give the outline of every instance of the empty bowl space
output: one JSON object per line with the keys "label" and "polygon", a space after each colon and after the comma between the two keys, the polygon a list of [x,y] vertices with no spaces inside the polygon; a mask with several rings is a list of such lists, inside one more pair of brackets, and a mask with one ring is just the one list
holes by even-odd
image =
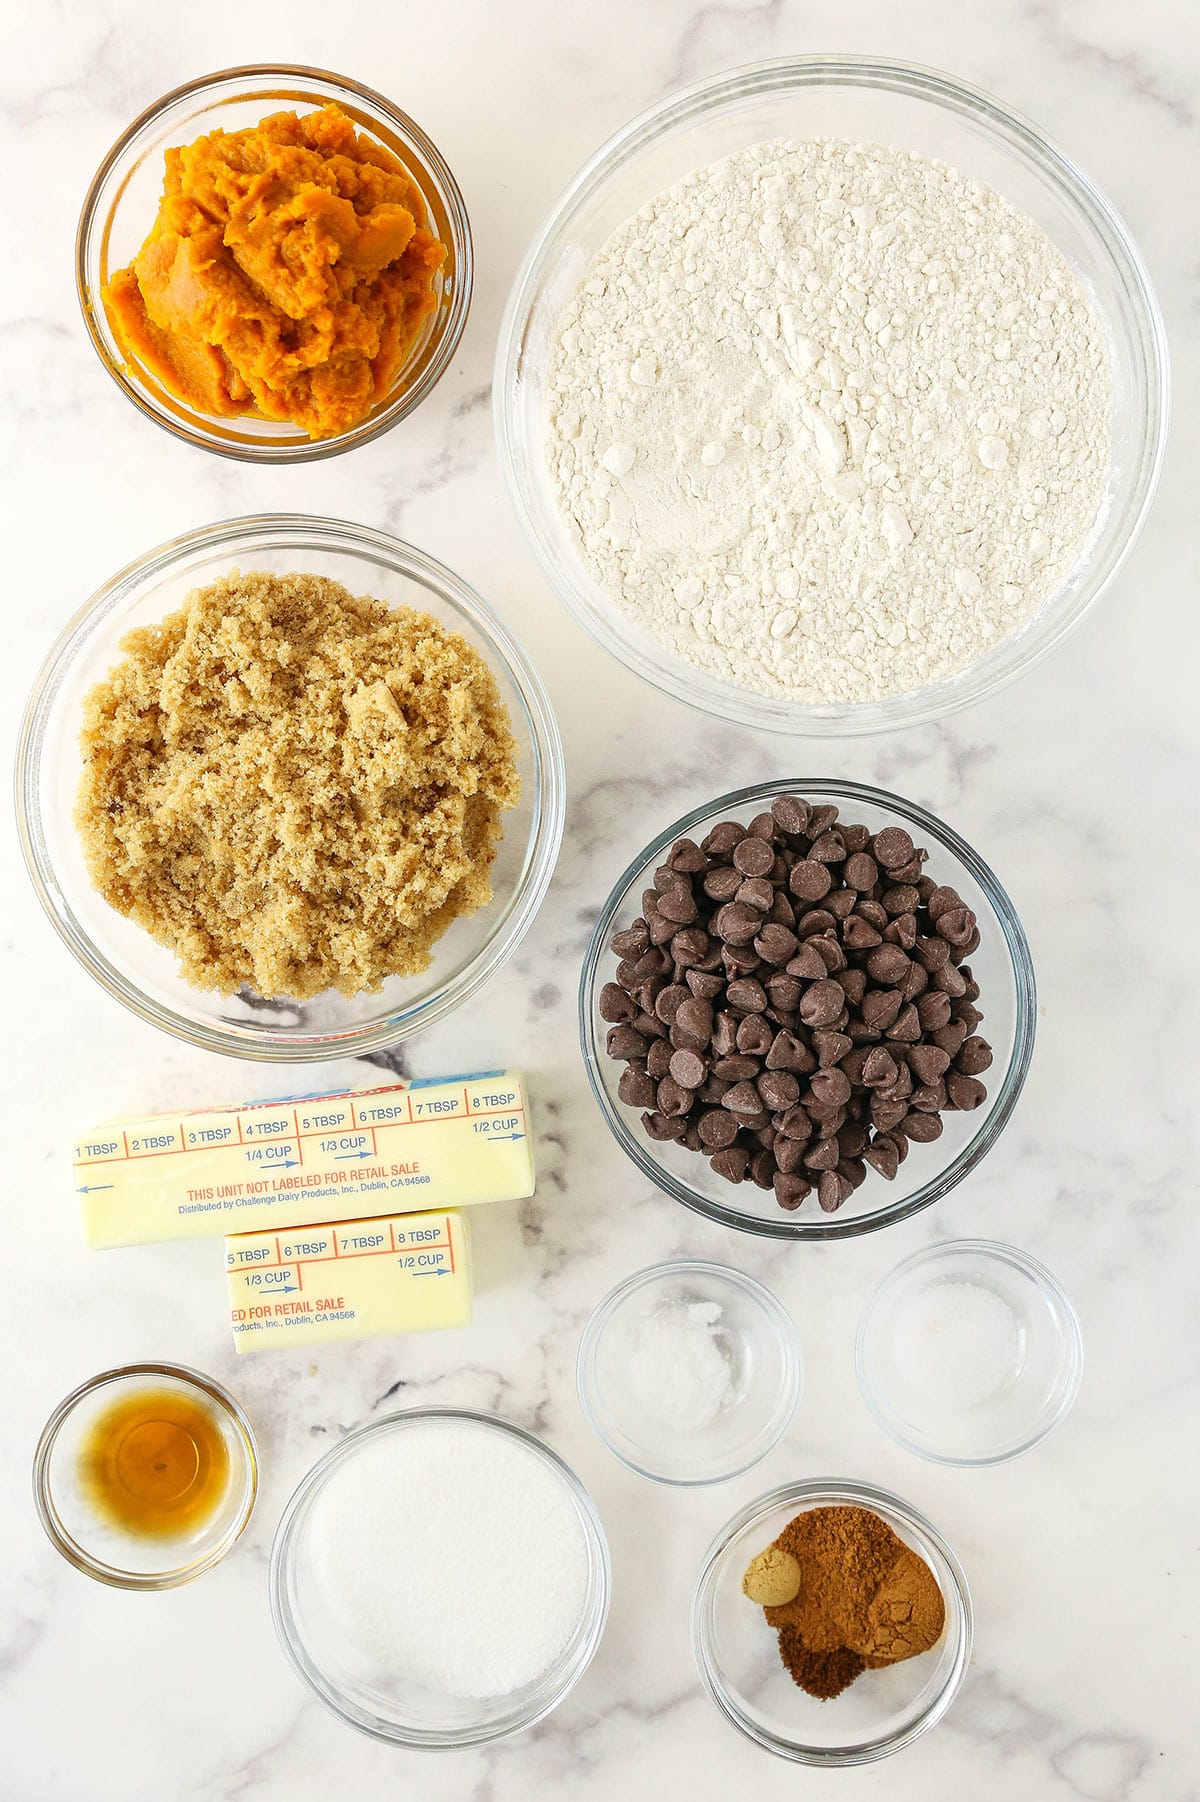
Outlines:
{"label": "empty bowl space", "polygon": [[1035,1445],[1067,1414],[1077,1392],[1082,1372],[1082,1341],[1075,1312],[1059,1284],[1039,1263],[1017,1249],[988,1241],[963,1239],[918,1252],[890,1272],[868,1301],[859,1328],[856,1352],[858,1380],[865,1402],[881,1425],[904,1446],[926,1458],[950,1464],[989,1464],[1013,1457]]}
{"label": "empty bowl space", "polygon": [[641,1475],[663,1483],[690,1485],[720,1481],[751,1468],[777,1443],[793,1416],[802,1388],[802,1355],[791,1317],[766,1287],[733,1268],[687,1259],[643,1269],[615,1288],[595,1309],[584,1330],[578,1356],[578,1388],[584,1412],[595,1431],[617,1458]]}

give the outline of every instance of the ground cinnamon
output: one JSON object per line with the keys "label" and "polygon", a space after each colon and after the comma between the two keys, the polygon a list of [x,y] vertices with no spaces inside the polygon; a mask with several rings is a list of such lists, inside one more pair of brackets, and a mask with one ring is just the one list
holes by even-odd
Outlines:
{"label": "ground cinnamon", "polygon": [[[825,1700],[840,1693],[866,1668],[878,1668],[921,1653],[936,1643],[944,1624],[944,1600],[929,1566],[872,1510],[846,1505],[810,1509],[796,1516],[770,1546],[751,1563],[742,1586],[751,1599],[763,1602],[766,1620],[778,1631],[781,1656],[794,1681],[809,1693]],[[791,1583],[780,1584],[785,1571]]]}

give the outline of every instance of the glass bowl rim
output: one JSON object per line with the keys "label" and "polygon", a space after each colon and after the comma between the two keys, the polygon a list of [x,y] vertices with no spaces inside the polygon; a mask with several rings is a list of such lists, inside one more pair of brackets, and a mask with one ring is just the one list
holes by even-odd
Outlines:
{"label": "glass bowl rim", "polygon": [[[940,720],[1001,691],[1063,645],[1111,585],[1136,546],[1156,496],[1166,452],[1171,416],[1171,355],[1162,311],[1144,259],[1120,211],[1065,151],[1028,116],[975,84],[929,65],[879,55],[826,53],[766,58],[726,69],[671,91],[606,138],[569,180],[540,219],[512,282],[499,329],[493,376],[493,424],[504,482],[523,536],[553,592],[578,627],[639,679],[706,716],[770,732],[819,737],[849,737],[903,729]],[[1021,652],[979,684],[971,684],[972,668],[931,689],[827,711],[723,683],[688,665],[668,663],[666,651],[647,653],[582,598],[577,580],[560,580],[518,476],[521,461],[512,405],[524,337],[558,236],[619,167],[670,129],[731,99],[784,89],[840,87],[890,92],[929,102],[974,123],[1008,144],[1068,199],[1102,249],[1136,320],[1144,412],[1129,490],[1135,501],[1122,539],[1116,541],[1104,567],[1090,577],[1073,609],[1038,636],[1027,630]],[[1094,545],[1079,568],[1094,564]]]}
{"label": "glass bowl rim", "polygon": [[[474,254],[470,223],[461,189],[442,153],[416,121],[377,90],[339,73],[311,65],[253,63],[209,72],[176,86],[143,109],[110,146],[88,185],[75,231],[75,289],[87,334],[102,366],[130,402],[156,426],[193,447],[237,461],[274,467],[319,461],[374,441],[408,415],[426,398],[450,366],[466,326],[474,283]],[[91,292],[87,263],[102,188],[142,135],[176,104],[214,91],[219,84],[235,80],[270,82],[294,80],[339,89],[368,110],[382,114],[401,140],[411,144],[439,186],[451,232],[456,286],[437,347],[418,383],[401,391],[378,415],[329,438],[285,445],[224,442],[214,438],[189,407],[186,417],[169,417],[153,406],[123,366],[113,360],[94,317],[101,298]]]}
{"label": "glass bowl rim", "polygon": [[[396,1411],[351,1430],[310,1467],[293,1490],[280,1517],[272,1543],[268,1577],[271,1614],[276,1634],[289,1665],[311,1694],[340,1719],[368,1737],[390,1745],[426,1751],[463,1749],[500,1740],[535,1725],[555,1710],[584,1676],[601,1642],[606,1627],[612,1592],[611,1558],[604,1527],[593,1497],[571,1465],[539,1436],[497,1414],[468,1408],[425,1405]],[[577,1506],[589,1551],[590,1585],[582,1616],[589,1624],[574,1671],[558,1690],[508,1719],[454,1732],[404,1729],[363,1718],[325,1675],[292,1629],[285,1579],[291,1567],[298,1519],[330,1472],[358,1450],[362,1443],[409,1424],[428,1419],[465,1421],[491,1428],[519,1442],[536,1455],[562,1480]]]}
{"label": "glass bowl rim", "polygon": [[[179,534],[123,566],[80,606],[57,635],[37,672],[18,730],[14,775],[18,837],[26,868],[45,914],[80,965],[109,994],[144,1021],[202,1049],[263,1063],[319,1062],[381,1050],[438,1021],[477,993],[518,948],[544,899],[556,864],[565,825],[566,777],[561,738],[544,683],[502,616],[461,575],[409,542],[364,525],[327,516],[276,512],[238,516]],[[232,555],[246,542],[274,535],[314,543],[329,551],[364,551],[399,574],[416,580],[466,615],[518,692],[528,720],[536,792],[521,876],[505,914],[466,964],[425,999],[376,1024],[272,1040],[242,1039],[223,1028],[185,1017],[152,998],[96,948],[78,921],[49,855],[41,815],[41,752],[49,716],[68,668],[85,652],[94,630],[138,590],[196,552],[225,551]],[[66,918],[53,903],[54,894],[61,896]]]}
{"label": "glass bowl rim", "polygon": [[[915,802],[870,785],[829,777],[780,777],[734,790],[689,811],[649,843],[616,879],[596,919],[582,963],[578,995],[578,1027],[582,1054],[592,1092],[615,1139],[642,1174],[675,1200],[708,1219],[739,1231],[776,1239],[822,1241],[856,1237],[911,1217],[944,1197],[984,1159],[1011,1118],[1029,1070],[1035,1042],[1037,1001],[1036,978],[1028,941],[1013,902],[988,865],[950,826]],[[1015,1011],[1013,1048],[995,1100],[972,1140],[942,1169],[905,1200],[868,1216],[801,1220],[795,1216],[755,1220],[702,1195],[663,1166],[612,1103],[600,1074],[604,1054],[596,1030],[596,994],[601,964],[621,901],[638,876],[657,861],[661,852],[706,819],[782,794],[839,798],[880,808],[915,826],[958,859],[985,894],[1000,925],[1013,976]]]}
{"label": "glass bowl rim", "polygon": [[[799,1332],[789,1311],[765,1283],[731,1265],[704,1258],[668,1259],[642,1268],[615,1284],[593,1307],[581,1333],[576,1360],[576,1385],[580,1406],[589,1426],[612,1456],[639,1476],[672,1488],[703,1488],[731,1480],[756,1466],[779,1442],[792,1423],[803,1395],[804,1359]],[[601,1421],[600,1409],[594,1404],[595,1366],[602,1338],[622,1303],[638,1291],[664,1278],[684,1274],[701,1274],[730,1283],[755,1303],[775,1334],[786,1365],[786,1381],[779,1406],[766,1432],[752,1443],[754,1448],[735,1465],[710,1475],[694,1476],[665,1475],[630,1457],[613,1442]]]}
{"label": "glass bowl rim", "polygon": [[[981,1237],[964,1237],[941,1241],[915,1250],[887,1271],[871,1289],[861,1311],[855,1338],[855,1373],[861,1397],[876,1424],[905,1450],[932,1463],[956,1468],[981,1468],[1011,1461],[1037,1446],[1069,1414],[1081,1386],[1084,1363],[1083,1337],[1078,1313],[1060,1282],[1044,1264],[1018,1246]],[[867,1371],[867,1339],[882,1300],[898,1279],[915,1268],[963,1252],[1007,1264],[1032,1280],[1040,1295],[1049,1302],[1060,1335],[1061,1386],[1055,1403],[1032,1433],[1001,1452],[970,1456],[954,1455],[929,1449],[906,1434],[892,1411],[884,1404]]]}
{"label": "glass bowl rim", "polygon": [[[218,1382],[191,1366],[165,1361],[145,1361],[116,1366],[100,1372],[80,1383],[57,1404],[39,1435],[32,1466],[34,1502],[40,1522],[51,1544],[74,1568],[108,1586],[133,1591],[158,1591],[178,1587],[201,1575],[223,1560],[243,1533],[253,1513],[258,1492],[259,1468],[256,1439],[249,1419],[235,1397]],[[229,1421],[243,1454],[248,1491],[242,1510],[210,1550],[190,1563],[160,1572],[129,1572],[94,1557],[67,1530],[56,1507],[50,1477],[50,1463],[60,1432],[80,1402],[103,1387],[137,1377],[168,1378],[199,1392]]]}
{"label": "glass bowl rim", "polygon": [[[703,1687],[722,1715],[750,1741],[789,1761],[815,1767],[842,1768],[872,1763],[906,1747],[942,1719],[958,1692],[969,1664],[973,1640],[973,1609],[967,1578],[956,1554],[933,1523],[910,1503],[882,1486],[837,1477],[811,1479],[782,1485],[744,1505],[723,1527],[708,1547],[694,1586],[691,1609],[691,1639],[693,1654]],[[949,1574],[958,1629],[952,1664],[938,1693],[921,1715],[905,1728],[883,1738],[841,1747],[820,1748],[786,1740],[744,1718],[736,1709],[716,1669],[708,1644],[708,1627],[719,1568],[735,1536],[779,1506],[812,1506],[848,1504],[891,1513],[919,1538],[923,1537],[934,1546]]]}

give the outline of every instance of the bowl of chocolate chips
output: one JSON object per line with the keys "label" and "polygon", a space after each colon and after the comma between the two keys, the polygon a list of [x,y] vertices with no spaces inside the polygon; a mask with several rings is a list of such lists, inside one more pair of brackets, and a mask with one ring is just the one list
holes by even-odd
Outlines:
{"label": "bowl of chocolate chips", "polygon": [[683,1204],[729,1227],[779,1238],[843,1238],[884,1227],[938,1201],[986,1156],[1010,1117],[1030,1066],[1037,996],[1029,945],[1009,896],[977,853],[944,822],[901,796],[844,781],[799,778],[740,789],[696,809],[661,832],[619,877],[595,924],[580,980],[580,1032],[589,1079],[613,1134],[640,1171]]}

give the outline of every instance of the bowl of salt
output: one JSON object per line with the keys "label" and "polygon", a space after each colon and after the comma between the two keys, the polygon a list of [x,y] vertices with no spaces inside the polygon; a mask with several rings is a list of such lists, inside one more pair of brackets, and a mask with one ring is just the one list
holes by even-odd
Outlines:
{"label": "bowl of salt", "polygon": [[1067,1415],[1080,1385],[1083,1358],[1080,1325],[1068,1297],[1048,1270],[1020,1249],[985,1240],[957,1240],[923,1249],[896,1266],[873,1291],[861,1318],[856,1341],[856,1375],[866,1406],[886,1432],[913,1453],[947,1465],[987,1465],[1016,1457],[1041,1441]]}

